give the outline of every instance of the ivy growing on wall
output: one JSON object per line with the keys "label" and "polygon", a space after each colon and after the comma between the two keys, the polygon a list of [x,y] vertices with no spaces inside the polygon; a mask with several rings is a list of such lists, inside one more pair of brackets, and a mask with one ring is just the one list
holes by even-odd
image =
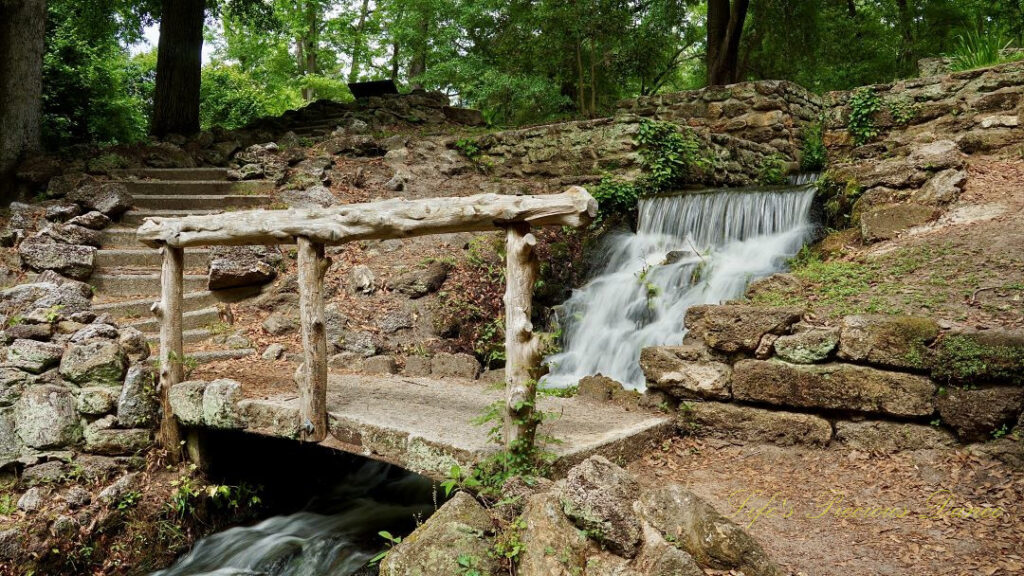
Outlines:
{"label": "ivy growing on wall", "polygon": [[872,87],[865,87],[854,91],[850,98],[850,115],[847,128],[853,139],[854,145],[859,146],[865,144],[877,136],[879,132],[874,120],[874,116],[881,108],[881,102],[878,95]]}
{"label": "ivy growing on wall", "polygon": [[628,214],[635,211],[640,198],[663,192],[683,183],[694,171],[707,168],[712,162],[702,154],[700,142],[691,129],[666,122],[642,120],[633,139],[638,146],[642,173],[636,180],[629,182],[607,175],[590,191],[598,201],[602,217],[614,214]]}

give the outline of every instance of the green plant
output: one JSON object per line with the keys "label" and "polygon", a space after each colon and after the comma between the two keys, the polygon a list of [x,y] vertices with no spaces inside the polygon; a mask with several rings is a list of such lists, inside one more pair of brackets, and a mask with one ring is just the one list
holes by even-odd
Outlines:
{"label": "green plant", "polygon": [[169,510],[180,520],[193,515],[195,511],[195,501],[201,492],[191,475],[197,468],[195,464],[189,466],[189,472],[172,481],[171,485],[174,489],[166,505]]}
{"label": "green plant", "polygon": [[782,157],[777,154],[774,154],[763,158],[759,167],[758,183],[762,185],[780,185],[786,183],[785,165]]}
{"label": "green plant", "polygon": [[993,431],[992,434],[993,439],[996,440],[1006,436],[1009,432],[1007,424],[1003,424],[999,429]]}
{"label": "green plant", "polygon": [[483,576],[483,574],[478,567],[478,560],[475,556],[464,554],[458,556],[457,561],[460,571],[459,576]]}
{"label": "green plant", "polygon": [[816,196],[821,202],[823,206],[826,226],[835,230],[844,229],[850,226],[854,205],[861,195],[863,191],[855,180],[840,181],[835,179],[831,173],[825,173],[816,183]]}
{"label": "green plant", "polygon": [[992,65],[1007,61],[1022,58],[1020,54],[1004,55],[1004,51],[1012,45],[1012,39],[1008,39],[1001,31],[991,30],[986,32],[972,31],[957,36],[953,52],[949,54],[951,70],[956,71],[968,70]]}
{"label": "green plant", "polygon": [[889,110],[892,116],[894,123],[901,126],[907,125],[918,113],[919,106],[911,100],[900,98],[891,98],[886,101],[886,106]]}
{"label": "green plant", "polygon": [[368,561],[368,565],[374,565],[378,564],[385,559],[394,547],[402,542],[403,538],[400,536],[395,536],[387,531],[381,531],[377,534],[386,541],[386,548]]}
{"label": "green plant", "polygon": [[823,135],[823,122],[819,119],[818,121],[807,125],[804,129],[802,140],[801,163],[801,170],[805,172],[818,172],[825,168],[827,161],[827,150],[824,144]]}
{"label": "green plant", "polygon": [[0,495],[0,516],[9,516],[17,511],[17,506],[11,494],[7,493]]}
{"label": "green plant", "polygon": [[462,138],[455,141],[454,148],[460,152],[470,160],[475,162],[483,152],[477,141],[471,138]]}
{"label": "green plant", "polygon": [[135,507],[141,498],[141,493],[134,490],[130,490],[121,495],[121,497],[117,500],[116,507],[119,510],[124,511],[129,509]]}
{"label": "green plant", "polygon": [[854,145],[859,146],[865,144],[877,136],[879,133],[873,117],[881,108],[881,103],[878,95],[872,87],[864,87],[856,90],[851,94],[849,103],[850,113],[847,128],[853,139]]}
{"label": "green plant", "polygon": [[505,529],[495,536],[494,543],[490,553],[493,557],[501,560],[512,566],[516,565],[520,555],[525,550],[525,545],[522,540],[522,534],[526,527],[526,521],[520,516],[515,519],[505,527]]}

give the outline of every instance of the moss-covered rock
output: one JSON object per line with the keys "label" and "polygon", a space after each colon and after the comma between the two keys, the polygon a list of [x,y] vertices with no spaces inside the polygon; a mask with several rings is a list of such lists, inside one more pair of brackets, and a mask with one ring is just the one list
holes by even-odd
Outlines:
{"label": "moss-covered rock", "polygon": [[121,388],[128,366],[128,361],[127,357],[116,341],[104,339],[94,339],[71,345],[66,351],[60,363],[60,374],[66,380],[82,386],[108,386]]}
{"label": "moss-covered rock", "polygon": [[834,327],[804,326],[793,334],[780,336],[774,343],[774,351],[780,358],[789,362],[801,364],[808,364],[822,361],[828,358],[839,342],[839,329]]}
{"label": "moss-covered rock", "polygon": [[918,370],[927,369],[931,362],[931,352],[928,347],[939,335],[939,327],[934,320],[926,317],[910,316],[860,315],[842,318],[838,356],[843,359],[895,368]]}
{"label": "moss-covered rock", "polygon": [[483,575],[498,574],[497,565],[488,553],[491,547],[492,520],[487,511],[471,496],[463,492],[459,492],[424,523],[390,551],[380,566],[380,576],[450,576],[463,573],[465,568],[460,568],[459,559],[463,558],[465,563],[469,563]]}
{"label": "moss-covered rock", "polygon": [[953,387],[940,394],[937,402],[938,410],[943,422],[953,428],[961,439],[967,441],[981,441],[993,439],[994,435],[1004,435],[1012,428],[1024,409],[1024,388],[1008,386],[980,389],[965,389]]}
{"label": "moss-covered rock", "polygon": [[967,384],[1000,383],[1024,385],[1024,330],[991,329],[993,330],[954,333],[946,336],[938,343],[932,370],[932,377],[939,381]]}
{"label": "moss-covered rock", "polygon": [[703,339],[708,346],[719,351],[731,353],[740,351],[749,352],[756,350],[763,336],[770,333],[779,335],[787,333],[790,327],[801,319],[805,309],[794,307],[764,307],[734,304],[728,305],[715,305],[693,306],[686,311],[685,324],[695,337]]}
{"label": "moss-covered rock", "polygon": [[733,395],[735,399],[781,406],[835,410],[852,410],[870,413],[880,413],[898,416],[925,416],[933,413],[935,386],[927,377],[839,363],[815,365],[798,365],[777,361],[744,360],[734,364],[733,381]]}
{"label": "moss-covered rock", "polygon": [[640,486],[626,471],[600,456],[592,456],[570,471],[560,497],[565,514],[578,526],[613,553],[628,558],[636,556],[641,540],[641,529],[640,520],[633,508],[633,503]]}

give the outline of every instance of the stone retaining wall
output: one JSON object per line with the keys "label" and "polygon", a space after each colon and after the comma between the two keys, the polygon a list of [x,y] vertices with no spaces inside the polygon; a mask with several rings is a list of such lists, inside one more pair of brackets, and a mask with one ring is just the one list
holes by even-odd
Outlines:
{"label": "stone retaining wall", "polygon": [[482,153],[480,160],[495,176],[536,176],[558,178],[561,185],[596,182],[607,172],[628,180],[639,175],[640,159],[634,138],[641,120],[652,119],[689,127],[702,142],[715,166],[705,174],[695,174],[690,183],[714,186],[737,186],[757,183],[767,162],[783,161],[789,171],[797,170],[804,124],[818,117],[820,106],[817,97],[794,84],[782,81],[761,81],[626,100],[620,103],[614,117],[549,125],[494,133],[475,139]]}
{"label": "stone retaining wall", "polygon": [[[867,243],[891,239],[904,230],[927,223],[939,217],[947,206],[956,201],[967,180],[965,165],[968,157],[975,154],[1020,155],[1024,145],[1024,60],[993,67],[860,88],[851,92],[830,92],[823,99],[825,114],[825,140],[833,176],[842,183],[851,183],[862,193],[853,211],[852,224],[860,226],[862,239]],[[866,142],[856,142],[850,130],[853,94],[874,94],[879,110],[871,115],[870,125],[878,134]]]}
{"label": "stone retaining wall", "polygon": [[786,307],[766,308],[735,304],[691,307],[686,316],[687,335],[682,345],[645,348],[640,359],[651,396],[664,395],[664,402],[680,401],[679,424],[682,431],[753,441],[824,446],[837,441],[859,449],[886,451],[923,448],[1001,438],[1022,425],[1024,406],[1024,331],[994,330],[979,332],[945,332],[930,318],[906,316],[848,316],[836,325],[822,325],[806,319],[803,309]]}

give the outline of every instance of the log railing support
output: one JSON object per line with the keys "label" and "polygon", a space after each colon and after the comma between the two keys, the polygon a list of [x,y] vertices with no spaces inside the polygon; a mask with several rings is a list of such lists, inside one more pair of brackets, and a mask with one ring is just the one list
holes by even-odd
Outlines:
{"label": "log railing support", "polygon": [[302,339],[304,363],[299,372],[300,412],[299,430],[301,439],[318,443],[326,438],[328,431],[328,422],[326,404],[327,376],[327,345],[324,315],[323,278],[330,264],[326,258],[324,245],[299,236],[297,257]]}
{"label": "log railing support", "polygon": [[538,337],[534,335],[531,319],[532,309],[532,293],[537,274],[538,262],[534,249],[537,240],[530,232],[530,224],[518,223],[506,228],[506,289],[504,297],[505,316],[506,386],[506,398],[504,414],[504,437],[506,449],[519,451],[530,450],[533,446],[537,424],[535,409],[537,383],[531,372],[540,360],[541,346]]}
{"label": "log railing support", "polygon": [[172,387],[183,380],[183,345],[182,322],[183,275],[184,249],[164,245],[161,249],[162,257],[161,286],[161,300],[153,306],[152,311],[161,320],[159,367],[159,393],[162,411],[159,435],[161,444],[168,452],[172,461],[177,461],[181,454],[181,432],[169,401],[169,394]]}

